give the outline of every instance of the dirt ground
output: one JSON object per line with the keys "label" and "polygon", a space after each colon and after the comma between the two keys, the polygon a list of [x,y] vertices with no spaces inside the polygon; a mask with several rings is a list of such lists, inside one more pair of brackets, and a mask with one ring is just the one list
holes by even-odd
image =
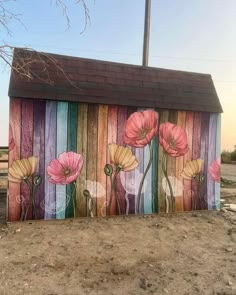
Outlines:
{"label": "dirt ground", "polygon": [[119,294],[123,295],[150,294],[169,294],[173,295],[202,294],[222,295],[236,294],[236,213],[206,212],[202,213],[188,213],[163,216],[129,217],[120,217],[105,219],[83,219],[59,221],[33,222],[9,224],[1,227],[0,252],[0,295],[9,294],[70,295],[97,294],[106,295]]}
{"label": "dirt ground", "polygon": [[[0,295],[32,295],[81,295],[85,294],[98,295],[140,295],[145,294],[196,295],[229,295],[236,294],[236,212],[224,211],[226,212],[200,212],[157,216],[131,217],[121,217],[98,219],[81,219],[58,221],[40,221],[21,223],[15,223],[0,226]],[[236,194],[235,187],[225,187],[222,192],[225,202],[236,203]],[[225,169],[227,176],[236,176],[234,171],[235,167],[227,166]]]}

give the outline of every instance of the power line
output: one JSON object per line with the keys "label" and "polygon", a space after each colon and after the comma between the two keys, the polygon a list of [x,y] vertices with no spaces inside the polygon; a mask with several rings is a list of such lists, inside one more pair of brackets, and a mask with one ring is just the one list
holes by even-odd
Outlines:
{"label": "power line", "polygon": [[[45,49],[52,49],[63,50],[81,52],[91,52],[99,54],[106,54],[119,55],[132,56],[136,56],[140,57],[142,53],[131,53],[119,51],[107,51],[101,50],[87,49],[83,49],[81,50],[77,48],[61,47],[51,46],[39,44],[35,44],[35,45]],[[192,57],[175,56],[155,55],[150,55],[150,57],[155,58],[171,59],[182,60],[198,61],[207,62],[211,62],[230,63],[236,63],[236,60],[232,59],[215,58],[215,59],[210,58]],[[20,44],[19,44],[15,46],[24,47],[28,47],[28,46]]]}

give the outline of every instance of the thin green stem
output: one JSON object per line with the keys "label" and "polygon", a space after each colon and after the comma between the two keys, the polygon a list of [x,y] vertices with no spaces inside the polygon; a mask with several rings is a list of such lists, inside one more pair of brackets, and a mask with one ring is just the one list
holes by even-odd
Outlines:
{"label": "thin green stem", "polygon": [[141,198],[142,190],[144,182],[144,181],[149,170],[151,166],[153,159],[153,150],[152,143],[147,144],[149,145],[150,156],[149,161],[144,173],[140,182],[137,198],[137,200],[136,209],[137,213],[141,213]]}
{"label": "thin green stem", "polygon": [[73,190],[71,196],[72,194],[73,209],[74,219],[76,216],[76,197],[77,187],[76,182],[71,183],[73,184]]}
{"label": "thin green stem", "polygon": [[173,191],[170,180],[169,179],[167,172],[167,155],[164,151],[162,161],[162,170],[165,177],[167,181],[168,186],[170,191],[170,193],[172,204],[172,212],[174,212],[175,206]]}
{"label": "thin green stem", "polygon": [[110,193],[110,197],[108,207],[108,212],[111,216],[111,207],[113,196],[113,184],[112,173],[110,176],[111,189]]}
{"label": "thin green stem", "polygon": [[119,216],[121,214],[120,205],[120,204],[117,192],[117,176],[120,170],[117,170],[115,175],[114,176],[114,192],[116,200],[118,211]]}
{"label": "thin green stem", "polygon": [[34,215],[35,208],[34,207],[33,199],[34,195],[33,197],[34,192],[33,187],[33,183],[32,185],[28,179],[27,177],[25,180],[24,178],[24,181],[26,184],[28,188],[29,192],[29,202],[27,207],[26,210],[24,218],[24,222],[27,218],[30,206],[32,207],[32,215]]}

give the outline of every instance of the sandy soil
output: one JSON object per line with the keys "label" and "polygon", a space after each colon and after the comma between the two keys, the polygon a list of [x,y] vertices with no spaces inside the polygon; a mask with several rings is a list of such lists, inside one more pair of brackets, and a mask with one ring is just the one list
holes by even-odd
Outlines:
{"label": "sandy soil", "polygon": [[177,295],[198,294],[225,295],[236,294],[236,213],[203,212],[199,213],[188,213],[163,216],[129,217],[120,217],[105,219],[78,219],[74,220],[18,223],[10,224],[1,228],[0,251],[0,295],[4,294],[75,295],[91,294],[106,295],[119,294],[123,295],[150,294],[166,294]]}

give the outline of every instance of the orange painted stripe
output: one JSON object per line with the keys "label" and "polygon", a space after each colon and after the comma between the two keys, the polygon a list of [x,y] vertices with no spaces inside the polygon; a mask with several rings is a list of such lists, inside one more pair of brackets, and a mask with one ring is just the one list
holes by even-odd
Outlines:
{"label": "orange painted stripe", "polygon": [[106,105],[99,105],[98,116],[98,144],[97,171],[97,216],[105,216],[106,214],[106,189],[107,177],[104,172],[104,166],[106,165],[107,161],[107,152],[106,148],[107,144],[107,136],[108,114],[108,106]]}
{"label": "orange painted stripe", "polygon": [[[188,160],[192,160],[192,151],[193,131],[193,125],[194,113],[192,112],[186,112],[186,124],[185,129],[187,137],[188,147],[189,145],[189,150],[184,156],[184,167]],[[184,179],[184,211],[190,211],[192,208],[192,182],[193,181]]]}
{"label": "orange painted stripe", "polygon": [[[108,127],[107,148],[107,163],[110,163],[110,157],[108,148],[108,144],[113,143],[117,143],[117,127],[118,111],[118,107],[116,106],[109,106],[108,111],[108,124],[107,129]],[[111,191],[111,185],[109,177],[107,177],[106,190],[107,188],[107,204],[109,204]],[[113,198],[111,206],[111,212],[107,212],[107,215],[115,215],[116,213],[116,205],[115,198],[113,195]]]}
{"label": "orange painted stripe", "polygon": [[[176,160],[176,177],[179,181],[183,183],[183,179],[181,175],[182,169],[183,171],[184,161],[184,157],[177,157]],[[186,113],[185,111],[180,111],[178,112],[177,125],[185,129]],[[176,196],[175,200],[176,210],[181,212],[184,211],[183,195],[179,196]]]}

